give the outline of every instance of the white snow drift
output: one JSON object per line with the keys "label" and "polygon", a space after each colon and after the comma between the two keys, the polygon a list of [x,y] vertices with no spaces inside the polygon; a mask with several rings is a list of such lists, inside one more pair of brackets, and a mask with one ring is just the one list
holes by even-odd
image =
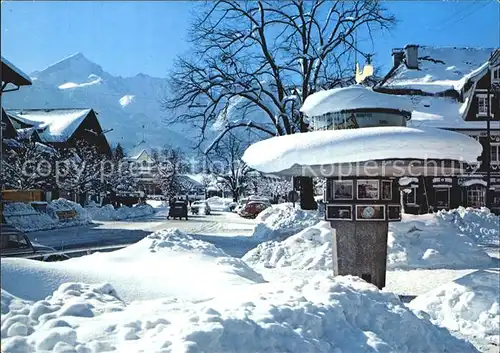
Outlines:
{"label": "white snow drift", "polygon": [[[282,283],[267,283],[228,288],[218,297],[202,301],[187,301],[173,296],[150,301],[138,301],[127,304],[120,299],[120,292],[109,285],[88,285],[80,283],[65,283],[44,300],[28,303],[13,298],[10,293],[2,291],[2,299],[17,305],[2,315],[2,348],[5,353],[32,352],[63,352],[94,353],[107,351],[126,352],[186,352],[228,353],[271,352],[311,353],[400,352],[470,353],[477,352],[471,344],[453,337],[448,331],[433,325],[427,320],[421,320],[409,310],[392,294],[380,292],[377,288],[353,277],[340,277],[333,279],[327,276],[319,276],[306,280],[298,280]],[[178,286],[179,282],[170,282],[170,286]],[[142,278],[137,276],[136,281],[141,282]]]}
{"label": "white snow drift", "polygon": [[484,271],[480,270],[472,273],[447,284],[441,286],[425,294],[419,296],[410,303],[409,307],[416,312],[425,311],[424,317],[429,317],[432,322],[449,330],[458,332],[468,337],[484,339],[488,342],[500,346],[500,290],[499,286],[500,274],[496,271]]}
{"label": "white snow drift", "polygon": [[[423,215],[419,216],[405,215],[402,222],[390,223],[389,229],[387,269],[394,270],[451,268],[457,269],[486,268],[493,265],[493,260],[477,245],[475,241],[462,232],[449,222],[443,222],[439,216],[433,215]],[[244,255],[243,259],[250,264],[273,268],[278,267],[286,267],[303,270],[332,270],[332,236],[327,222],[321,222],[318,224],[307,228],[283,241],[273,241],[262,243]]]}
{"label": "white snow drift", "polygon": [[[4,215],[8,224],[10,224],[23,231],[34,231],[51,229],[69,227],[91,223],[91,220],[86,210],[76,203],[65,199],[59,199],[48,202],[46,209],[46,213],[37,211],[29,204],[14,202],[16,203],[5,203]],[[62,221],[57,216],[57,211],[72,211],[76,211],[76,217]]]}
{"label": "white snow drift", "polygon": [[428,128],[384,127],[371,127],[354,129],[318,131],[275,137],[255,143],[246,150],[242,159],[251,167],[262,172],[270,173],[282,171],[296,165],[325,165],[343,163],[353,163],[373,160],[394,159],[446,159],[469,162],[475,162],[482,151],[482,147],[480,143],[466,135],[450,131]]}
{"label": "white snow drift", "polygon": [[143,205],[138,205],[131,207],[123,206],[116,209],[111,205],[110,204],[100,207],[87,207],[86,209],[93,220],[101,221],[120,220],[149,216],[155,213],[155,209],[151,205],[147,204]]}
{"label": "white snow drift", "polygon": [[261,212],[256,218],[257,224],[252,235],[254,239],[259,241],[274,240],[281,240],[317,223],[319,219],[317,212],[313,211],[305,211],[298,208],[294,208],[291,204],[280,204],[278,205],[274,205]]}

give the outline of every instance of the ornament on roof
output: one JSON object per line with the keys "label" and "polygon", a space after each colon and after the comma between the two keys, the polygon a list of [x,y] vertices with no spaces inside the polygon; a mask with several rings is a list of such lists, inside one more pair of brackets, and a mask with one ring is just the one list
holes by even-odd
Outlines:
{"label": "ornament on roof", "polygon": [[372,76],[374,72],[374,68],[371,64],[371,59],[370,55],[367,55],[367,60],[365,66],[364,66],[362,71],[360,71],[359,63],[356,62],[356,75],[355,79],[358,84],[362,83],[366,78]]}

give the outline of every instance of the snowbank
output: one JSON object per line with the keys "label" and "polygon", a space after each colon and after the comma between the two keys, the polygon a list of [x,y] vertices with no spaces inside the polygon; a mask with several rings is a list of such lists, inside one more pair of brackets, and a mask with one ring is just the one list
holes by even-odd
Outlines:
{"label": "snowbank", "polygon": [[142,240],[123,249],[112,252],[99,253],[59,262],[42,262],[16,258],[2,259],[1,274],[1,288],[18,297],[30,300],[41,300],[52,293],[62,284],[68,282],[76,282],[96,284],[113,279],[113,284],[122,299],[128,302],[133,300],[152,299],[167,296],[206,298],[222,291],[229,285],[263,282],[263,278],[240,259],[233,258],[211,244],[191,237],[176,229],[167,229],[150,234]]}
{"label": "snowbank", "polygon": [[332,257],[332,230],[328,222],[321,222],[314,226],[309,227],[295,235],[292,236],[283,241],[271,241],[260,244],[243,256],[243,260],[252,265],[261,265],[268,268],[287,267],[293,267],[294,269],[315,270],[333,270]]}
{"label": "snowbank", "polygon": [[448,211],[440,211],[436,213],[435,217],[444,221],[452,224],[461,232],[475,240],[479,243],[496,245],[500,245],[500,217],[492,213],[486,208],[478,209],[460,207],[456,209]]}
{"label": "snowbank", "polygon": [[316,211],[305,211],[293,207],[292,204],[286,203],[285,204],[273,205],[260,213],[256,218],[257,224],[252,235],[254,239],[259,241],[274,240],[281,240],[317,223],[320,219]]}
{"label": "snowbank", "polygon": [[[12,225],[19,229],[27,232],[60,228],[71,227],[91,223],[91,220],[86,210],[76,203],[65,199],[59,199],[48,202],[46,209],[46,213],[35,210],[30,204],[20,203],[4,203],[4,213],[7,223]],[[76,211],[76,217],[64,220],[60,220],[57,215],[57,211]]]}
{"label": "snowbank", "polygon": [[309,166],[316,165],[326,165],[344,163],[354,163],[374,160],[393,159],[446,159],[469,162],[476,162],[482,151],[482,147],[480,143],[466,135],[459,133],[445,130],[428,128],[386,127],[369,127],[354,129],[318,131],[274,137],[252,144],[245,152],[242,158],[250,167],[262,172],[268,173],[279,172],[290,168],[295,165]]}
{"label": "snowbank", "polygon": [[87,207],[87,210],[91,219],[99,221],[121,220],[126,219],[136,218],[140,217],[149,216],[155,213],[155,209],[151,205],[147,204],[143,205],[139,205],[132,207],[123,206],[119,208],[115,209],[112,205],[109,204],[101,207]]}
{"label": "snowbank", "polygon": [[[499,284],[500,276],[498,272],[477,271],[451,282],[441,286],[425,294],[419,296],[410,303],[409,307],[419,315],[429,317],[433,323],[472,338],[481,338],[497,346],[500,346],[500,291]],[[417,311],[424,311],[423,315]]]}
{"label": "snowbank", "polygon": [[387,269],[415,269],[419,268],[432,269],[443,268],[454,269],[484,268],[493,265],[493,260],[476,243],[473,239],[458,229],[451,222],[444,222],[433,214],[426,215],[403,215],[402,222],[390,223],[388,238],[388,252]]}
{"label": "snowbank", "polygon": [[[478,352],[469,343],[455,338],[446,330],[433,325],[427,320],[421,320],[403,305],[396,296],[386,293],[356,278],[319,276],[310,279],[279,283],[268,283],[231,288],[224,294],[212,299],[203,301],[186,301],[173,297],[127,304],[120,300],[119,291],[108,285],[87,285],[79,283],[67,283],[56,289],[53,294],[44,300],[28,304],[21,309],[2,316],[2,347],[4,352],[85,352],[94,353],[106,351],[127,352],[185,352],[228,353],[271,352],[309,353],[397,352],[469,353]],[[177,286],[178,282],[171,282],[170,286]]]}
{"label": "snowbank", "polygon": [[[389,224],[387,269],[392,270],[431,269],[455,269],[488,268],[494,264],[492,258],[469,237],[458,230],[452,223],[443,221],[434,215],[404,215],[403,221]],[[273,241],[262,243],[244,255],[243,260],[251,264],[273,268],[286,267],[302,270],[332,270],[332,241],[330,228],[328,222],[321,222],[305,229],[283,241]],[[318,222],[312,218],[310,222]]]}
{"label": "snowbank", "polygon": [[220,211],[229,212],[231,204],[233,204],[233,199],[229,198],[223,198],[218,196],[214,196],[214,197],[209,198],[206,200],[212,210],[216,211]]}

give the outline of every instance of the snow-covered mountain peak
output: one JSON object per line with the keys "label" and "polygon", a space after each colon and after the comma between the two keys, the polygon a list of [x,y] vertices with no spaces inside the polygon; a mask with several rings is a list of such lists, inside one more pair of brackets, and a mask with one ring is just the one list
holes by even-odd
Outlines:
{"label": "snow-covered mountain peak", "polygon": [[87,82],[90,76],[97,76],[103,78],[110,76],[102,68],[101,66],[86,58],[82,53],[78,52],[55,63],[50,65],[41,71],[36,71],[30,75],[46,83],[59,86],[60,85],[69,82]]}

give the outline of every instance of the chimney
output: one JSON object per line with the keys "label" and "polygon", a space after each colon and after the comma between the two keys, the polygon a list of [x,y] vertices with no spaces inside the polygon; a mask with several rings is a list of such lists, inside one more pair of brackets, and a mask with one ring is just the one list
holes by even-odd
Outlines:
{"label": "chimney", "polygon": [[393,67],[397,67],[402,63],[404,56],[404,50],[401,48],[394,48],[393,50],[392,48],[393,66]]}
{"label": "chimney", "polygon": [[406,64],[409,69],[418,69],[418,45],[409,44],[404,47],[406,60]]}

